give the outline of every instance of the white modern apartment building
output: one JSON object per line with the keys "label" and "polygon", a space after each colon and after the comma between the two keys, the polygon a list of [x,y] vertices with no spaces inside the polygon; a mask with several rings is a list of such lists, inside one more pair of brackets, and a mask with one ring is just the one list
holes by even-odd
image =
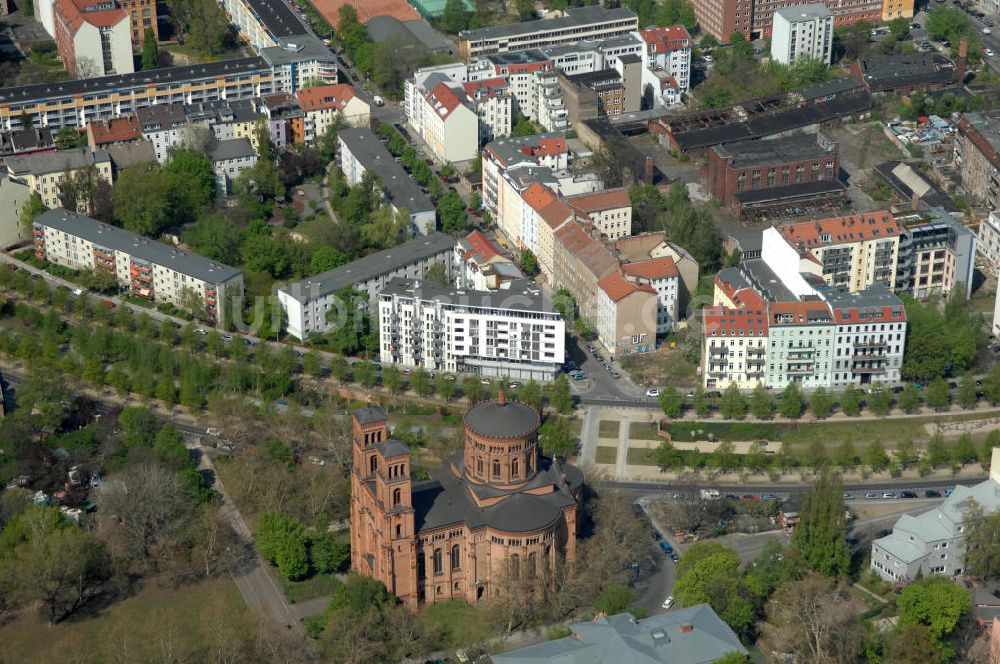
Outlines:
{"label": "white modern apartment building", "polygon": [[814,4],[796,5],[781,8],[774,12],[771,48],[771,59],[787,66],[798,59],[809,58],[818,60],[827,65],[831,64],[834,24],[834,14],[823,2]]}
{"label": "white modern apartment building", "polygon": [[287,333],[303,341],[313,333],[328,332],[344,315],[339,294],[346,289],[367,294],[371,313],[376,311],[377,298],[393,278],[422,279],[428,270],[436,264],[443,264],[449,283],[453,278],[454,238],[440,233],[433,233],[425,237],[420,237],[392,248],[377,252],[302,281],[287,284],[278,289],[278,299],[287,317]]}
{"label": "white modern apartment building", "polygon": [[995,267],[1000,267],[1000,214],[996,211],[992,211],[987,218],[981,222],[978,231],[978,240],[976,248],[981,256],[991,265]]}
{"label": "white modern apartment building", "polygon": [[34,248],[37,258],[75,270],[103,270],[115,275],[119,284],[128,289],[129,294],[157,302],[167,302],[186,309],[194,297],[204,306],[204,313],[210,321],[222,323],[226,301],[243,294],[243,271],[60,208],[44,212],[33,223]]}
{"label": "white modern apartment building", "polygon": [[886,581],[893,583],[913,581],[920,575],[938,574],[952,576],[960,575],[965,568],[965,541],[968,515],[967,510],[975,502],[987,515],[1000,510],[1000,448],[993,448],[989,479],[970,487],[957,485],[941,506],[916,516],[905,515],[896,522],[890,535],[872,541],[870,568]]}
{"label": "white modern apartment building", "polygon": [[508,288],[497,291],[457,290],[426,281],[394,279],[385,287],[379,299],[380,358],[382,363],[462,374],[476,374],[486,377],[505,377],[511,379],[549,381],[558,375],[565,357],[565,323],[562,317],[542,295],[540,290],[528,281],[512,282]]}
{"label": "white modern apartment building", "polygon": [[436,229],[436,208],[410,176],[393,158],[373,132],[366,128],[348,128],[338,132],[338,163],[348,184],[354,186],[361,182],[365,174],[370,172],[378,178],[386,201],[397,211],[405,211],[409,218],[409,230],[413,236],[431,234]]}
{"label": "white modern apartment building", "polygon": [[479,153],[479,116],[461,84],[441,73],[433,73],[420,83],[407,82],[404,107],[407,122],[413,131],[425,141],[433,154],[440,161],[451,163],[476,159]]}
{"label": "white modern apartment building", "polygon": [[645,46],[641,54],[643,69],[642,80],[643,96],[649,95],[657,105],[668,106],[680,103],[682,94],[687,93],[690,87],[691,41],[689,33],[682,25],[664,27],[640,30],[637,34]]}

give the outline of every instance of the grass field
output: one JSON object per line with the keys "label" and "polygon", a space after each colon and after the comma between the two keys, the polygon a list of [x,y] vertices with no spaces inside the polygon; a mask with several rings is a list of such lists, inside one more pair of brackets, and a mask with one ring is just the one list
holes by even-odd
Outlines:
{"label": "grass field", "polygon": [[630,422],[629,438],[637,440],[655,440],[659,439],[658,430],[658,424],[654,422]]}
{"label": "grass field", "polygon": [[596,463],[609,464],[613,464],[616,462],[618,450],[617,447],[605,446],[598,446],[596,452]]}
{"label": "grass field", "polygon": [[278,574],[273,574],[279,581],[287,600],[292,604],[302,602],[326,595],[330,595],[340,583],[334,574],[317,574],[307,579],[300,581],[290,581],[283,578]]}
{"label": "grass field", "polygon": [[[44,662],[73,661],[96,662],[204,661],[216,659],[215,654],[222,654],[233,641],[256,631],[256,622],[249,613],[234,582],[227,577],[175,589],[163,588],[151,584],[134,596],[114,603],[93,615],[50,626],[28,610],[0,628],[0,659],[4,662]],[[173,656],[167,654],[172,648]]]}
{"label": "grass field", "polygon": [[656,464],[653,459],[653,454],[656,449],[636,448],[630,447],[627,452],[627,456],[626,463],[630,465],[646,465],[651,466]]}
{"label": "grass field", "polygon": [[620,421],[605,420],[601,420],[599,424],[599,438],[618,438],[620,429]]}
{"label": "grass field", "polygon": [[481,609],[471,605],[464,601],[455,600],[427,606],[424,611],[426,619],[432,624],[437,625],[445,631],[437,645],[440,649],[449,649],[462,646],[475,644],[493,636],[489,621]]}

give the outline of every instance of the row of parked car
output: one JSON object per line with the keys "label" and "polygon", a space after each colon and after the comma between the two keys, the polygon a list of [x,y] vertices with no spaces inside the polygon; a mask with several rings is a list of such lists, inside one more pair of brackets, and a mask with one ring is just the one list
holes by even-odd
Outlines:
{"label": "row of parked car", "polygon": [[[883,499],[915,499],[919,497],[917,493],[912,491],[907,491],[895,492],[887,491],[882,493],[876,492],[868,492],[863,495],[864,499],[868,500]],[[930,489],[923,492],[925,498],[942,498],[942,492],[937,490]],[[852,500],[856,498],[855,494],[848,492],[844,492],[844,500]],[[943,497],[951,496],[952,488],[947,488],[943,490]]]}

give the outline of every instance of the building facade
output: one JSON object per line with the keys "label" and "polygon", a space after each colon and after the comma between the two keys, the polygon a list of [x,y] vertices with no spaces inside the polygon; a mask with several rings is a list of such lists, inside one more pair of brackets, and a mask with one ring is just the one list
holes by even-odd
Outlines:
{"label": "building facade", "polygon": [[646,282],[629,280],[621,271],[615,271],[598,282],[595,325],[600,344],[612,358],[621,358],[635,354],[649,352],[655,348],[658,316],[658,300],[656,291]]}
{"label": "building facade", "polygon": [[807,58],[817,60],[827,65],[832,62],[833,24],[833,13],[822,3],[783,7],[774,13],[771,47],[771,58],[787,66],[798,59]]}
{"label": "building facade", "polygon": [[568,196],[563,199],[577,215],[589,221],[601,234],[604,239],[612,242],[631,235],[632,229],[632,206],[630,197],[627,189],[619,187],[596,192]]}
{"label": "building facade", "polygon": [[502,291],[477,291],[444,287],[429,281],[395,279],[382,292],[379,299],[380,356],[382,363],[460,374],[475,374],[487,377],[525,380],[550,381],[558,375],[565,358],[565,323],[560,313],[554,310],[551,302],[543,299],[540,291],[528,281],[513,282]]}
{"label": "building facade", "polygon": [[503,592],[530,591],[547,570],[572,570],[576,560],[577,515],[583,474],[571,465],[539,455],[537,433],[540,423],[538,412],[501,394],[497,400],[477,403],[464,415],[465,448],[453,456],[427,481],[413,482],[409,447],[388,437],[388,420],[380,409],[369,407],[353,412],[353,455],[350,510],[352,570],[379,580],[409,608],[461,598],[473,604],[503,596]]}
{"label": "building facade", "polygon": [[638,34],[645,46],[641,54],[643,67],[642,96],[644,101],[649,100],[656,106],[669,106],[682,102],[681,96],[690,89],[691,38],[688,32],[682,25],[671,26],[641,30]]}
{"label": "building facade", "polygon": [[53,11],[56,45],[64,66],[71,76],[79,78],[89,78],[132,73],[134,69],[132,54],[131,20],[129,14],[112,0],[55,0]]}
{"label": "building facade", "polygon": [[420,237],[392,248],[377,252],[302,281],[286,284],[278,289],[278,298],[287,318],[287,333],[301,340],[307,339],[312,332],[324,333],[346,318],[345,303],[341,301],[340,293],[347,289],[366,295],[369,302],[369,311],[374,314],[377,310],[378,297],[387,284],[394,278],[414,280],[424,278],[427,270],[437,264],[443,264],[445,275],[450,283],[453,274],[454,238],[440,233],[433,233],[425,237]]}
{"label": "building facade", "polygon": [[[798,0],[698,0],[694,5],[697,21],[702,30],[725,42],[731,34],[739,32],[752,39],[772,37],[774,13],[780,9],[801,4]],[[825,4],[833,14],[835,28],[863,21],[874,24],[883,18],[883,0],[858,0],[849,4],[833,0],[826,0]],[[896,0],[891,11],[898,12],[898,16],[913,17],[913,0]],[[907,14],[906,3],[909,7]]]}
{"label": "building facade", "polygon": [[[60,208],[60,187],[67,175],[72,178],[84,169],[93,168],[98,178],[110,185],[113,181],[113,171],[110,155],[102,150],[93,151],[86,148],[75,148],[67,150],[54,152],[38,153],[9,157],[5,160],[7,175],[11,180],[28,186],[32,193],[38,193],[47,208]],[[88,212],[81,207],[86,205],[86,201],[80,201],[80,212]]]}
{"label": "building facade", "polygon": [[889,583],[905,583],[930,574],[938,574],[955,577],[961,574],[965,568],[965,540],[969,506],[975,502],[987,515],[1000,510],[1000,448],[993,448],[989,479],[970,487],[958,485],[939,507],[916,516],[905,515],[898,520],[889,535],[873,541],[869,568]]}
{"label": "building facade", "polygon": [[639,29],[638,16],[628,8],[608,9],[598,6],[569,8],[565,13],[565,17],[528,21],[515,24],[495,26],[474,30],[460,31],[458,41],[460,57],[468,61],[482,55],[521,51],[578,42],[584,40],[596,40],[626,35]]}
{"label": "building facade", "polygon": [[229,196],[233,191],[233,185],[237,177],[245,170],[253,167],[257,161],[257,156],[249,139],[244,137],[216,142],[209,155],[216,178],[216,191],[218,196]]}
{"label": "building facade", "polygon": [[305,141],[310,142],[324,135],[339,117],[350,127],[365,128],[371,127],[370,106],[358,95],[353,87],[347,84],[336,84],[304,88],[297,91],[296,96],[300,106],[305,115]]}
{"label": "building facade", "polygon": [[991,211],[987,218],[981,222],[978,231],[978,240],[976,247],[978,252],[993,268],[1000,267],[1000,214],[996,211]]}
{"label": "building facade", "polygon": [[406,120],[412,130],[424,140],[437,160],[450,163],[475,159],[479,154],[479,116],[461,85],[441,74],[433,74],[421,83],[406,82]]}
{"label": "building facade", "polygon": [[1000,209],[1000,138],[995,129],[1000,119],[1000,112],[965,113],[958,123],[959,136],[955,148],[955,160],[956,166],[961,175],[962,188],[978,202],[987,205],[993,209]]}
{"label": "building facade", "polygon": [[127,288],[130,295],[157,302],[167,302],[188,311],[194,304],[211,323],[224,323],[225,302],[243,294],[243,273],[239,270],[63,209],[59,208],[42,213],[33,223],[34,252],[39,259],[76,270],[103,270],[114,276],[120,285]]}
{"label": "building facade", "polygon": [[454,259],[455,273],[455,284],[458,289],[469,289],[478,291],[497,290],[504,287],[511,282],[526,278],[521,270],[494,240],[477,229],[456,242]]}

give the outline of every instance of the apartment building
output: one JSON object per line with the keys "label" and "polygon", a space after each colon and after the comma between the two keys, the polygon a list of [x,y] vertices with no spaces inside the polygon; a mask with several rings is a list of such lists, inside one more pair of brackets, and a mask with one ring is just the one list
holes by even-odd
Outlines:
{"label": "apartment building", "polygon": [[237,138],[215,142],[209,154],[213,169],[216,176],[216,193],[220,196],[227,196],[234,192],[233,185],[235,181],[243,171],[253,167],[257,161],[257,155],[248,138]]}
{"label": "apartment building", "polygon": [[455,284],[458,289],[468,289],[478,291],[490,291],[506,288],[509,283],[518,280],[524,280],[525,276],[517,265],[501,248],[496,241],[477,230],[456,242],[453,264],[455,268]]}
{"label": "apartment building", "polygon": [[509,136],[512,128],[513,98],[509,91],[507,81],[501,77],[497,77],[464,83],[463,88],[467,98],[471,101],[479,119],[479,146],[495,139]]}
{"label": "apartment building", "polygon": [[872,542],[870,568],[884,580],[893,583],[905,583],[930,574],[938,574],[956,577],[965,570],[965,540],[969,506],[975,503],[988,515],[1000,510],[1000,448],[993,448],[989,479],[972,486],[957,485],[941,506],[915,516],[903,515],[894,525],[891,533]]}
{"label": "apartment building", "polygon": [[[752,39],[772,37],[774,13],[783,8],[802,4],[797,0],[698,0],[694,5],[697,21],[702,30],[722,41],[727,41],[731,34],[738,32]],[[883,17],[883,0],[853,0],[847,3],[836,0],[826,0],[825,4],[834,15],[834,26],[838,27],[859,22],[877,23]],[[912,0],[896,0],[892,10],[902,16],[913,17]],[[909,12],[902,6],[909,2]]]}
{"label": "apartment building", "polygon": [[1000,267],[1000,214],[996,211],[991,211],[988,217],[980,223],[978,231],[978,241],[976,246],[979,253],[993,268]]}
{"label": "apartment building", "polygon": [[918,299],[923,299],[935,294],[948,295],[960,287],[967,297],[971,297],[975,266],[975,259],[978,243],[976,235],[961,223],[955,215],[937,207],[924,213],[907,215],[897,218],[901,225],[901,233],[895,292],[909,294]]}
{"label": "apartment building", "polygon": [[278,291],[278,299],[286,315],[288,334],[303,341],[311,334],[328,332],[345,314],[339,294],[344,288],[367,294],[371,313],[377,312],[377,299],[385,287],[393,278],[422,279],[429,268],[439,263],[445,266],[445,273],[450,282],[454,273],[453,262],[455,239],[440,233],[434,233],[414,239],[392,248],[381,251],[304,280],[283,285]]}
{"label": "apartment building", "polygon": [[541,273],[551,280],[554,270],[554,252],[555,234],[559,229],[573,218],[573,210],[553,189],[535,181],[522,193],[522,199],[527,205],[522,208],[523,213],[522,218],[526,217],[530,218],[529,224],[536,230],[537,244],[531,249],[536,256]]}
{"label": "apartment building", "polygon": [[624,264],[631,263],[641,263],[652,260],[669,258],[678,272],[678,287],[677,320],[685,316],[692,296],[697,290],[700,279],[700,268],[698,263],[686,249],[668,241],[662,232],[648,232],[622,238],[612,244],[611,248],[618,260]]}
{"label": "apartment building", "polygon": [[[47,208],[57,208],[61,206],[60,195],[60,185],[67,176],[72,177],[82,170],[93,167],[98,178],[110,185],[113,180],[112,162],[109,154],[102,150],[93,151],[85,148],[75,148],[64,151],[37,153],[9,157],[5,160],[6,174],[11,181],[26,185],[32,193],[38,193]],[[88,212],[81,207],[79,212]],[[81,206],[85,205],[85,201],[81,201]]]}
{"label": "apartment building", "polygon": [[338,132],[338,163],[348,184],[354,186],[360,183],[365,174],[370,172],[377,176],[386,202],[397,211],[405,211],[409,218],[409,230],[414,236],[432,234],[436,227],[436,208],[421,189],[393,158],[373,132],[366,128],[349,128]]}
{"label": "apartment building", "polygon": [[960,175],[963,189],[979,203],[987,205],[993,209],[1000,209],[1000,133],[997,129],[1000,124],[1000,111],[964,114],[957,125],[959,133],[955,148],[955,164]]}
{"label": "apartment building", "polygon": [[138,141],[143,138],[141,129],[135,116],[121,117],[88,124],[86,129],[87,143],[90,150],[98,150],[114,145]]}
{"label": "apartment building", "polygon": [[679,319],[679,308],[681,281],[679,272],[673,257],[662,257],[637,262],[623,263],[621,269],[626,278],[635,283],[649,286],[657,295],[656,335],[664,335],[673,331]]}
{"label": "apartment building", "polygon": [[167,302],[187,310],[193,300],[204,306],[204,314],[210,321],[224,323],[225,301],[243,295],[243,275],[242,271],[135,234],[61,208],[44,212],[33,223],[34,249],[39,259],[76,270],[104,270],[115,276],[120,285],[127,288],[131,295],[157,302]]}
{"label": "apartment building", "polygon": [[184,107],[181,103],[172,103],[139,108],[135,111],[137,119],[143,138],[150,140],[153,144],[158,163],[164,164],[168,161],[170,148],[181,147],[194,139],[194,127],[188,120]]}
{"label": "apartment building", "polygon": [[151,29],[155,40],[159,43],[158,20],[157,3],[153,0],[119,0],[119,4],[126,10],[130,17],[130,25],[132,42],[137,48],[145,43],[145,33],[147,29]]}
{"label": "apartment building", "polygon": [[828,65],[832,62],[833,24],[833,12],[823,3],[784,7],[774,12],[771,48],[771,56],[774,61],[787,65],[804,58],[817,60]]}
{"label": "apartment building", "polygon": [[560,228],[556,233],[554,248],[554,273],[552,279],[553,290],[565,289],[570,292],[577,304],[580,316],[593,322],[597,319],[598,284],[601,280],[619,269],[619,262],[607,246],[594,236],[592,227],[577,220],[572,220]]}
{"label": "apartment building", "polygon": [[837,389],[849,385],[890,384],[899,382],[904,353],[906,329],[906,312],[899,298],[883,286],[875,285],[863,292],[847,293],[833,289],[820,291],[820,295],[831,307],[836,325],[836,343],[832,371],[832,386]]}
{"label": "apartment building", "polygon": [[496,291],[479,291],[448,288],[429,281],[394,279],[386,285],[379,298],[380,359],[383,363],[439,371],[523,380],[551,381],[560,373],[565,357],[565,321],[534,284],[527,280],[511,283],[507,289]]}
{"label": "apartment building", "polygon": [[112,0],[55,0],[53,11],[56,45],[64,66],[71,76],[79,78],[90,78],[134,72],[130,15]]}
{"label": "apartment building", "polygon": [[756,140],[713,146],[708,151],[708,160],[702,174],[707,189],[715,200],[738,216],[751,214],[762,205],[776,205],[786,202],[790,205],[798,205],[805,201],[821,200],[829,196],[842,194],[846,188],[839,182],[840,161],[839,144],[821,132],[814,135],[803,135],[765,140]]}
{"label": "apartment building", "polygon": [[323,85],[338,83],[338,66],[336,57],[326,44],[311,32],[275,38],[276,45],[260,49],[259,54],[272,72],[274,92],[294,93],[300,89],[318,84]]}
{"label": "apartment building", "polygon": [[802,257],[812,260],[820,267],[819,274],[829,285],[852,292],[861,291],[874,284],[881,284],[891,289],[895,289],[901,234],[898,223],[888,211],[880,211],[866,214],[794,223],[766,230],[763,235],[765,247],[771,242],[779,242],[778,235]]}
{"label": "apartment building", "polygon": [[279,38],[289,38],[307,34],[309,29],[305,26],[285,0],[222,0],[222,5],[233,25],[243,38],[258,52],[265,48],[277,46]]}
{"label": "apartment building", "polygon": [[722,390],[733,384],[742,389],[750,389],[764,382],[767,376],[766,359],[768,339],[768,315],[763,300],[755,307],[736,308],[720,307],[705,307],[702,311],[703,332],[702,349],[702,373],[705,387]]}
{"label": "apartment building", "polygon": [[597,71],[570,75],[560,72],[559,80],[570,123],[575,125],[585,120],[610,115],[619,115],[626,112],[627,102],[625,79],[619,71],[610,68]]}
{"label": "apartment building", "polygon": [[[503,216],[499,208],[499,193],[501,189],[503,176],[507,171],[524,167],[543,167],[555,170],[565,170],[569,165],[569,152],[564,132],[553,132],[529,136],[500,139],[487,144],[482,153],[482,168],[483,206],[498,223]],[[510,229],[503,229],[513,239],[519,234]]]}
{"label": "apartment building", "polygon": [[755,367],[761,364],[766,367],[766,374],[763,384],[773,386],[784,386],[793,383],[804,389],[830,388],[830,381],[836,349],[837,330],[831,309],[824,301],[797,301],[773,302],[766,308],[769,317],[767,349],[765,353],[757,353],[750,358]]}
{"label": "apartment building", "polygon": [[596,6],[576,7],[565,10],[564,17],[527,21],[520,23],[461,31],[458,38],[459,56],[468,62],[481,55],[527,50],[572,43],[584,40],[598,40],[610,37],[627,35],[639,28],[637,14],[626,8],[608,9]]}
{"label": "apartment building", "polygon": [[627,189],[620,187],[596,192],[568,196],[563,199],[577,215],[587,220],[598,230],[605,239],[612,242],[632,234],[632,203]]}
{"label": "apartment building", "polygon": [[479,117],[461,85],[443,74],[435,73],[430,76],[420,85],[408,85],[409,97],[405,105],[406,119],[411,129],[425,141],[433,154],[439,160],[447,163],[473,160],[479,155]]}
{"label": "apartment building", "polygon": [[645,46],[641,52],[642,62],[642,96],[651,98],[657,106],[669,106],[681,103],[683,94],[689,91],[690,86],[691,40],[688,31],[680,25],[641,30],[637,34]]}
{"label": "apartment building", "polygon": [[610,357],[619,359],[634,354],[648,352],[655,348],[658,316],[658,300],[656,291],[646,282],[629,280],[621,271],[615,271],[598,281],[595,325],[599,342]]}
{"label": "apartment building", "polygon": [[350,127],[366,128],[371,126],[371,107],[359,96],[353,86],[346,84],[335,84],[300,89],[295,93],[300,106],[305,115],[305,140],[310,143],[317,138],[323,136],[339,117]]}

